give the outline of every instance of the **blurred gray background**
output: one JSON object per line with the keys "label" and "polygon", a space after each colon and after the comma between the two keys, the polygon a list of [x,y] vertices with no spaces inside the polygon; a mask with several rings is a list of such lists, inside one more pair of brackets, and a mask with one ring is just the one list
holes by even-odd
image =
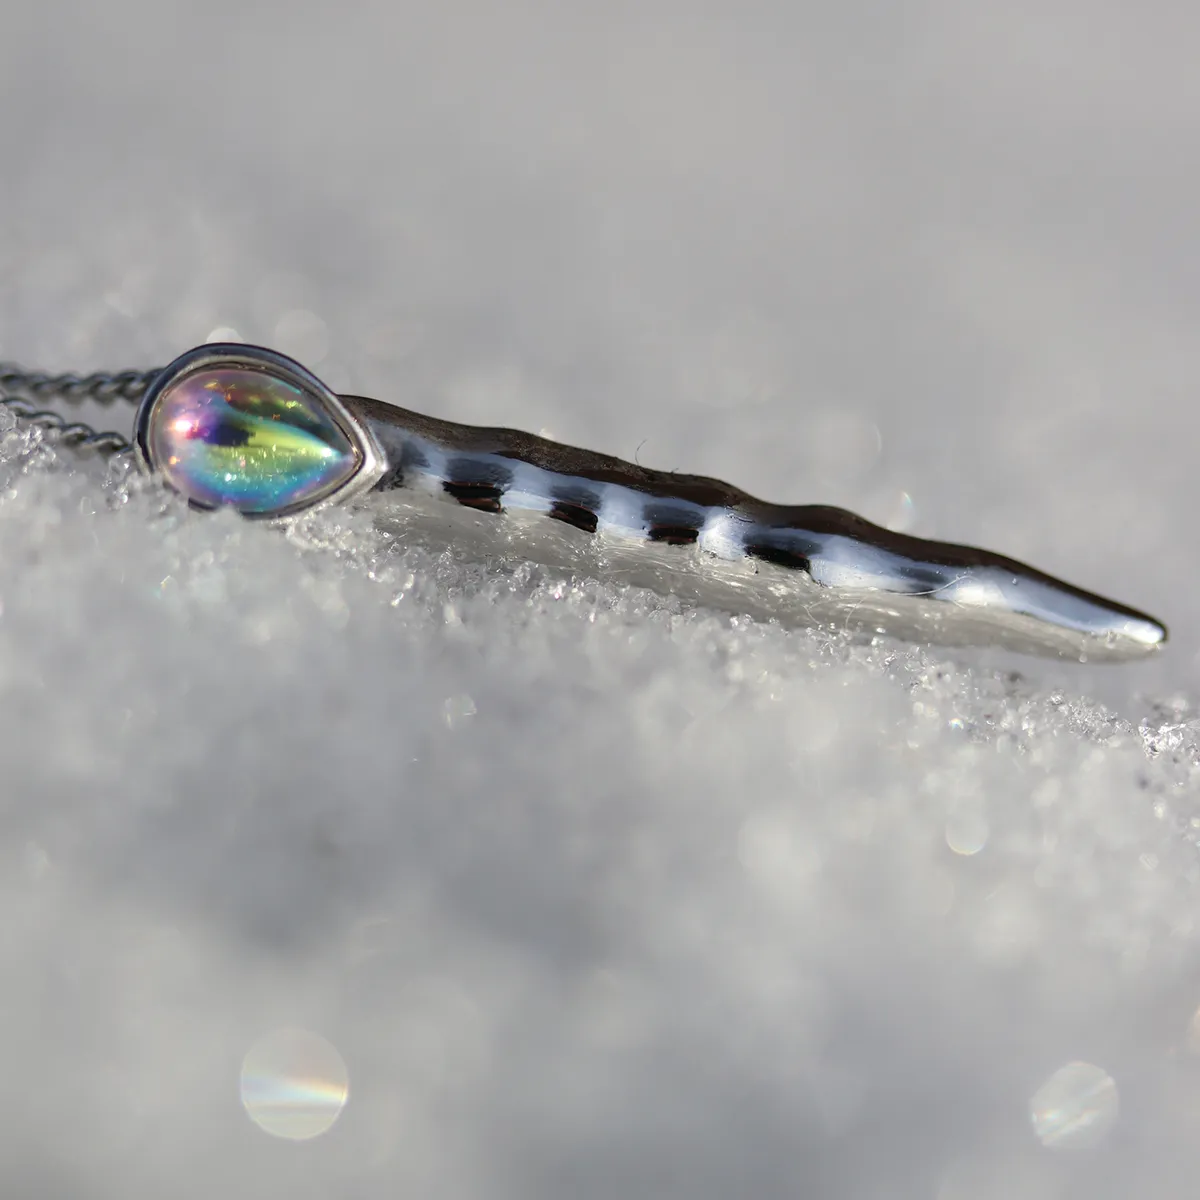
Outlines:
{"label": "blurred gray background", "polygon": [[[466,565],[381,546],[354,520],[300,539],[182,513],[141,492],[115,512],[100,476],[7,436],[0,503],[0,745],[8,763],[0,813],[7,1129],[0,1165],[7,1195],[853,1196],[868,1199],[1193,1195],[1200,1100],[1193,779],[1200,580],[1196,508],[1200,11],[1181,3],[487,3],[7,0],[0,17],[0,357],[50,369],[153,365],[215,335],[262,342],[298,356],[332,385],[455,419],[525,428],[660,467],[715,474],[773,501],[839,503],[896,528],[994,548],[1166,619],[1173,641],[1152,664],[1106,669],[825,646],[818,638],[663,613],[606,588],[487,580]],[[338,1115],[319,1137],[264,1133],[242,1056],[255,1047],[282,1112]],[[345,1065],[350,1101],[321,1051],[269,1040],[293,1026],[324,1038]]]}

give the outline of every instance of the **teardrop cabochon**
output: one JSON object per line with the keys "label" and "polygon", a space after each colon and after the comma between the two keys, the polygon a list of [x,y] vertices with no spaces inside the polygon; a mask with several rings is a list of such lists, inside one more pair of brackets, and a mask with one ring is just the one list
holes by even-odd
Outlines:
{"label": "teardrop cabochon", "polygon": [[353,415],[339,397],[299,363],[270,349],[237,343],[211,343],[187,351],[165,368],[144,395],[135,422],[135,444],[143,467],[157,474],[198,509],[231,506],[252,519],[279,519],[331,503],[340,503],[374,486],[386,468],[385,456],[369,429]]}

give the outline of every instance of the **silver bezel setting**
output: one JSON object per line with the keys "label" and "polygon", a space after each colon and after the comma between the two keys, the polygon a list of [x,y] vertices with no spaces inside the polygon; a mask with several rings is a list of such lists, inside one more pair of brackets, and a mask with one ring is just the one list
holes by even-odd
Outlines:
{"label": "silver bezel setting", "polygon": [[[165,479],[152,460],[149,448],[150,419],[159,398],[166,389],[185,376],[205,370],[224,368],[245,368],[276,377],[312,395],[324,405],[330,417],[351,442],[359,458],[359,465],[351,477],[327,494],[274,511],[241,513],[248,519],[271,522],[280,522],[336,504],[342,504],[371,489],[385,473],[387,466],[385,454],[369,426],[354,415],[336,394],[316,376],[293,359],[264,347],[239,343],[210,343],[190,349],[170,363],[147,389],[140,403],[134,425],[134,443],[137,461],[143,470]],[[208,511],[225,506],[207,504],[185,496],[191,508]]]}

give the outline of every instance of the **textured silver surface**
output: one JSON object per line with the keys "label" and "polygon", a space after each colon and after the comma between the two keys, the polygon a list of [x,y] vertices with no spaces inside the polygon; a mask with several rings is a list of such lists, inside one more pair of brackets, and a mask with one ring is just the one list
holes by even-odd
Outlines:
{"label": "textured silver surface", "polygon": [[[401,514],[385,521],[397,533],[484,558],[508,557],[589,574],[601,582],[634,584],[739,615],[871,636],[887,635],[951,646],[990,645],[1087,661],[1121,661],[1157,652],[1166,640],[1166,628],[1145,614],[1076,588],[993,552],[905,536],[829,506],[773,506],[716,479],[650,469],[517,431],[455,424],[358,396],[345,399],[371,446],[371,465],[357,476],[354,495],[384,477],[378,489]],[[130,448],[125,439],[32,407],[21,395],[66,402],[142,400],[142,428],[156,388],[199,363],[233,361],[242,353],[235,345],[216,345],[190,351],[166,370],[53,376],[0,366],[0,403],[30,423],[54,432],[58,443],[112,454]],[[250,348],[251,362],[290,372],[296,364],[259,348]],[[488,514],[481,519],[448,518],[438,500]]]}
{"label": "textured silver surface", "polygon": [[[475,556],[525,558],[605,582],[630,583],[738,615],[871,636],[879,634],[951,646],[995,646],[1086,661],[1119,661],[1144,657],[1162,648],[1167,630],[1151,617],[1065,583],[991,551],[948,544],[889,531],[844,510],[823,506],[774,506],[713,478],[654,470],[505,428],[482,429],[446,422],[363,398],[346,398],[347,405],[371,428],[389,463],[381,489],[397,513],[391,527]],[[444,502],[472,510],[470,517],[445,512]]]}

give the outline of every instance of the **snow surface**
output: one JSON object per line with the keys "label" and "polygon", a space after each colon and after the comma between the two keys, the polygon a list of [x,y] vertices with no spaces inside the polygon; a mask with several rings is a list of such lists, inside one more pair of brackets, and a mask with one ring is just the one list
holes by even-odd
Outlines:
{"label": "snow surface", "polygon": [[[983,5],[482,3],[15,0],[1,14],[0,356],[47,368],[144,366],[228,331],[297,354],[331,384],[461,420],[513,425],[656,465],[717,474],[775,501],[836,503],[919,532],[989,546],[1164,617],[1174,632],[1166,653],[1143,667],[1095,668],[887,644],[870,648],[674,608],[646,594],[532,571],[503,574],[377,538],[363,513],[334,513],[284,534],[226,516],[191,515],[160,492],[0,427],[0,944],[4,1195],[72,1197],[852,1197],[868,1200],[1195,1196],[1199,1169],[1200,561],[1195,539],[1200,325],[1197,10],[1160,0],[1137,6],[1062,0]],[[299,1047],[310,1074],[264,1114],[279,1046]]]}

